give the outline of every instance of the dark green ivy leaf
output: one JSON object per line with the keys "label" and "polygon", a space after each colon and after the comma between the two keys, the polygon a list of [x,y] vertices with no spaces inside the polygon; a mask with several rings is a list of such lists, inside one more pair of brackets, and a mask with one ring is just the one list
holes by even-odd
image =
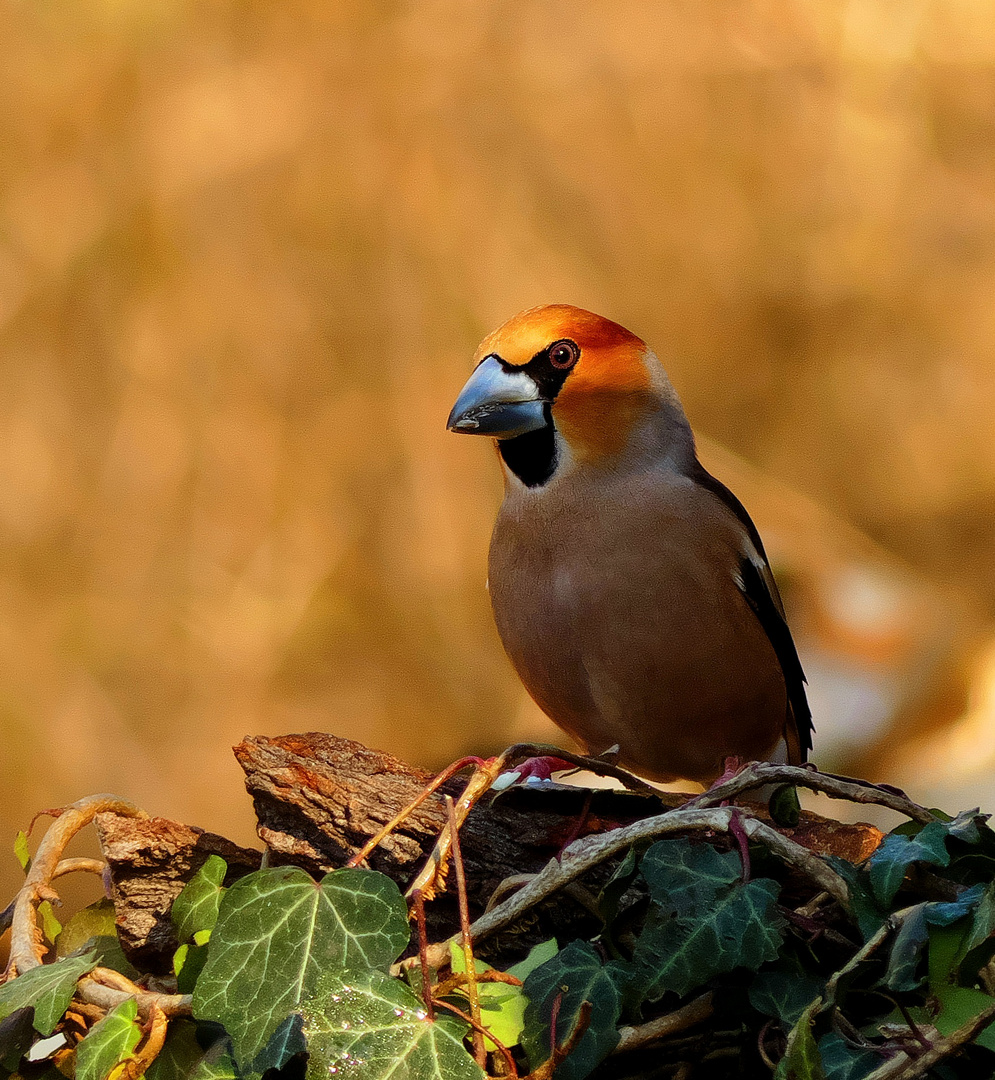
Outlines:
{"label": "dark green ivy leaf", "polygon": [[663,906],[682,915],[690,914],[711,901],[720,890],[738,881],[743,873],[740,856],[735,852],[720,853],[707,843],[694,844],[683,838],[657,841],[647,850],[640,863],[639,870],[646,882],[652,899]]}
{"label": "dark green ivy leaf", "polygon": [[659,905],[654,905],[637,940],[630,968],[631,975],[627,988],[627,998],[636,993],[640,999],[655,1001],[671,990],[681,996],[699,987],[717,974],[741,967],[754,971],[777,956],[785,923],[774,907],[780,886],[772,879],[756,879],[726,889],[693,915],[671,916]]}
{"label": "dark green ivy leaf", "polygon": [[202,1046],[198,1036],[198,1025],[190,1020],[175,1019],[170,1022],[166,1041],[162,1050],[145,1074],[147,1080],[236,1080],[237,1075],[232,1058],[228,1039],[223,1036],[214,1035],[213,1039],[208,1039],[206,1047]]}
{"label": "dark green ivy leaf", "polygon": [[818,1045],[826,1080],[863,1080],[884,1062],[884,1057],[871,1051],[850,1046],[836,1032],[830,1032],[819,1040]]}
{"label": "dark green ivy leaf", "polygon": [[776,966],[760,971],[749,986],[748,995],[751,1006],[762,1014],[778,1020],[783,1030],[788,1031],[793,1027],[810,1003],[822,993],[825,980],[805,970],[794,953],[780,959]]}
{"label": "dark green ivy leaf", "polygon": [[31,1046],[35,1036],[33,1025],[33,1010],[29,1005],[16,1010],[0,1021],[0,1072],[11,1073],[17,1071],[22,1056]]}
{"label": "dark green ivy leaf", "polygon": [[69,1004],[79,979],[97,965],[96,954],[92,951],[82,956],[67,958],[48,964],[43,964],[24,973],[0,986],[0,1019],[4,1019],[16,1011],[27,1006],[34,1006],[34,1027],[43,1036],[51,1035]]}
{"label": "dark green ivy leaf", "polygon": [[930,822],[913,837],[893,832],[884,838],[881,844],[869,860],[870,883],[876,899],[882,905],[889,904],[900,887],[909,866],[917,861],[943,867],[949,865],[950,856],[946,848],[946,839],[950,832],[950,823]]}
{"label": "dark green ivy leaf", "polygon": [[946,927],[969,915],[981,901],[984,888],[978,885],[964,891],[954,902],[929,902],[916,905],[906,916],[894,940],[884,981],[889,988],[897,992],[913,991],[920,983],[917,973],[922,950],[929,936],[929,926]]}
{"label": "dark green ivy leaf", "polygon": [[786,1051],[775,1072],[774,1080],[826,1080],[821,1057],[812,1030],[815,1015],[821,1003],[821,999],[816,999],[805,1009],[788,1036]]}
{"label": "dark green ivy leaf", "polygon": [[526,979],[524,989],[529,1002],[525,1011],[525,1025],[522,1042],[532,1068],[536,1069],[552,1056],[551,1023],[555,1000],[560,999],[555,1035],[557,1045],[562,1045],[573,1029],[582,1004],[586,1001],[592,1004],[590,1023],[578,1044],[557,1070],[557,1080],[582,1080],[614,1049],[619,1037],[617,1029],[621,1006],[615,963],[604,966],[594,948],[587,943],[575,941],[565,947],[554,957],[533,971]]}
{"label": "dark green ivy leaf", "polygon": [[243,1072],[258,1073],[281,1066],[303,1047],[294,1035],[294,1018],[300,1015],[301,1003],[314,994],[323,978],[336,973],[376,969],[385,971],[407,944],[409,933],[406,906],[396,885],[386,876],[368,870],[342,869],[331,872],[318,885],[299,867],[260,870],[241,879],[224,894],[210,943],[208,959],[192,993],[195,1017],[220,1023],[231,1037],[236,1062]]}

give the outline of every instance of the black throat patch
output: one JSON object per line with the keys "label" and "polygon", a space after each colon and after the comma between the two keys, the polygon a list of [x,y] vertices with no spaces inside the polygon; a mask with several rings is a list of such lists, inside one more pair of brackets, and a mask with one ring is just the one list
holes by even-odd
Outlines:
{"label": "black throat patch", "polygon": [[546,405],[545,410],[546,423],[544,427],[513,438],[499,440],[499,450],[505,463],[524,485],[530,487],[538,487],[546,483],[554,473],[556,465],[556,453],[555,430],[552,422],[550,405]]}

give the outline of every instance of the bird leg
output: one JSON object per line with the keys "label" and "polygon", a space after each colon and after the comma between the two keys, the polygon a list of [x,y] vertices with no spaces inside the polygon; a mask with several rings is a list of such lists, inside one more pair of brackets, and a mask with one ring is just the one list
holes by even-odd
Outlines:
{"label": "bird leg", "polygon": [[535,756],[528,758],[513,768],[501,774],[497,781],[492,785],[495,790],[503,790],[516,784],[551,780],[553,773],[571,770],[577,770],[578,765],[555,756]]}

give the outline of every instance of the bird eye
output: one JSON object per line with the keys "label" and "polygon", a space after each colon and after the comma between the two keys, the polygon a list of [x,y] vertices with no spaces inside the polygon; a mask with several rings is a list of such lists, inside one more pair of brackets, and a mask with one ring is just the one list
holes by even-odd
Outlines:
{"label": "bird eye", "polygon": [[548,353],[549,361],[553,367],[562,370],[566,370],[572,367],[579,359],[580,351],[578,347],[572,340],[562,340],[555,343],[549,347]]}

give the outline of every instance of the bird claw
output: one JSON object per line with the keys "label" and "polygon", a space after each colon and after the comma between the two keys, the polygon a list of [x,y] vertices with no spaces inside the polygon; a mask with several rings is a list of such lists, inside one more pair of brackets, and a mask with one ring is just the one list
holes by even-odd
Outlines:
{"label": "bird claw", "polygon": [[504,790],[518,784],[534,784],[552,781],[552,773],[576,769],[576,765],[553,756],[530,757],[514,768],[501,774],[491,787],[496,791]]}

